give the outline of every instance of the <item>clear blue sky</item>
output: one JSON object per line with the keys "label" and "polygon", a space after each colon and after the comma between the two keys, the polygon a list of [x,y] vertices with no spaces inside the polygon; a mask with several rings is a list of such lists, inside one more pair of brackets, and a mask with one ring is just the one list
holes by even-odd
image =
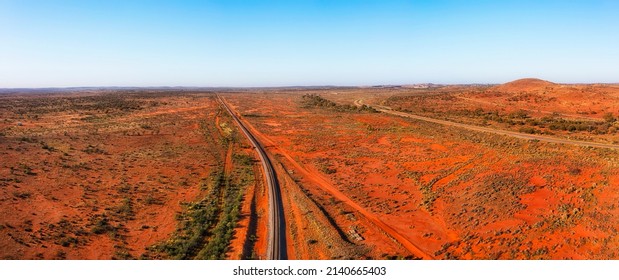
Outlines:
{"label": "clear blue sky", "polygon": [[536,77],[557,82],[619,82],[619,1],[271,1],[56,1],[0,0],[0,87],[130,86],[250,86],[406,84],[427,82],[440,83],[500,83],[524,77]]}

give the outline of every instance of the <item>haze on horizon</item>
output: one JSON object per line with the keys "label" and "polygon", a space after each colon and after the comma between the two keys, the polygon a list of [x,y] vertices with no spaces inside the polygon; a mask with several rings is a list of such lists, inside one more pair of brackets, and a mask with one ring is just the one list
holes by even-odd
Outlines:
{"label": "haze on horizon", "polygon": [[560,83],[619,83],[619,34],[615,31],[619,24],[619,1],[330,1],[7,1],[0,2],[0,88],[33,87],[128,86],[279,86],[408,84],[419,83],[502,83],[525,77],[534,77]]}

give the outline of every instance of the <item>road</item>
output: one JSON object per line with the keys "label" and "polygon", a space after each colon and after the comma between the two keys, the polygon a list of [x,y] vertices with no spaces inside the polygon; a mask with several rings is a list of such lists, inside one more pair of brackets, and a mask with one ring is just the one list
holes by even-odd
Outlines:
{"label": "road", "polygon": [[[433,123],[462,128],[469,130],[496,134],[529,140],[537,140],[552,143],[573,145],[589,147],[615,149],[619,149],[619,145],[575,140],[539,135],[530,134],[504,130],[478,126],[465,124],[449,121],[431,118],[403,112],[395,111],[388,107],[377,105],[369,105],[377,110],[386,113],[403,117],[415,119]],[[355,105],[362,105],[362,100],[356,100]]]}
{"label": "road", "polygon": [[261,161],[264,175],[267,183],[269,202],[269,224],[267,257],[271,260],[287,260],[285,225],[281,195],[279,184],[274,170],[270,160],[263,147],[249,131],[238,117],[236,113],[231,109],[222,97],[218,95],[217,99],[228,112],[241,130],[257,151]]}
{"label": "road", "polygon": [[278,154],[286,158],[295,170],[300,172],[304,178],[318,186],[338,200],[343,202],[354,209],[380,230],[384,232],[390,238],[416,256],[425,259],[434,259],[431,255],[426,253],[405,236],[383,221],[380,217],[369,211],[340,191],[324,177],[315,170],[305,167],[291,156],[289,152],[285,149],[276,145],[268,136],[262,134],[249,123],[246,123],[246,129],[253,131],[253,135],[257,137],[274,150],[278,151]]}
{"label": "road", "polygon": [[[555,112],[543,110],[520,108],[520,110],[522,110],[534,113],[536,112],[539,113],[544,113],[550,115],[556,114],[559,116],[563,117],[567,117],[580,120],[597,121],[601,121],[602,119],[601,118],[597,118],[579,115]],[[508,107],[509,105],[502,104],[498,104],[493,102],[486,101],[469,98],[461,96],[454,96],[457,98],[468,101],[483,104],[499,107]]]}

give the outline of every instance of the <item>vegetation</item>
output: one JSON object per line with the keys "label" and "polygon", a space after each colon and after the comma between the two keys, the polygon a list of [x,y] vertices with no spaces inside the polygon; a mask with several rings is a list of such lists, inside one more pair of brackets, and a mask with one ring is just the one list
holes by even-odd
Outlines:
{"label": "vegetation", "polygon": [[305,107],[317,107],[330,109],[339,112],[363,112],[376,113],[379,112],[370,106],[364,105],[359,107],[352,105],[340,105],[334,102],[324,98],[318,95],[310,94],[306,94],[302,96],[303,101],[302,101]]}
{"label": "vegetation", "polygon": [[95,221],[93,227],[92,226],[91,232],[95,234],[112,233],[116,233],[117,229],[117,228],[111,225],[109,219],[104,215],[100,215],[102,216],[95,217],[94,220]]}
{"label": "vegetation", "polygon": [[13,192],[13,194],[16,198],[25,199],[29,198],[31,197],[31,193],[29,192],[20,192],[17,191]]}
{"label": "vegetation", "polygon": [[172,239],[167,242],[156,247],[156,250],[164,252],[170,257],[176,259],[193,259],[201,248],[208,242],[207,238],[210,234],[212,227],[216,224],[219,214],[219,194],[225,186],[225,180],[222,172],[215,172],[209,176],[210,180],[208,190],[206,194],[200,201],[184,205],[185,211],[177,215],[177,219],[181,222],[179,228]]}
{"label": "vegetation", "polygon": [[44,142],[41,142],[42,148],[51,152],[54,152],[55,150],[56,149]]}
{"label": "vegetation", "polygon": [[[179,225],[172,238],[167,241],[149,248],[149,252],[142,257],[149,258],[151,252],[155,255],[163,254],[162,258],[181,259],[224,259],[229,247],[239,215],[241,202],[243,197],[245,187],[254,182],[253,170],[254,160],[249,154],[233,153],[232,158],[232,171],[224,174],[224,169],[221,163],[205,178],[201,182],[200,188],[205,194],[197,201],[183,204],[183,212],[176,214]],[[220,144],[219,146],[214,146],[210,153],[218,158],[223,158],[223,151],[230,146],[235,147],[238,143],[237,131],[229,119],[220,123],[220,130],[215,130],[212,125],[205,122],[200,123],[203,134],[210,141]]]}
{"label": "vegetation", "polygon": [[88,154],[107,154],[107,152],[99,147],[98,146],[94,146],[90,144],[86,147],[86,148],[82,150],[84,152]]}
{"label": "vegetation", "polygon": [[609,112],[610,113],[607,113],[603,116],[604,120],[608,123],[613,123],[617,121],[617,119],[613,114]]}
{"label": "vegetation", "polygon": [[29,175],[33,176],[38,174],[34,172],[33,172],[32,168],[29,166],[25,164],[20,164],[20,166],[22,170],[25,175]]}
{"label": "vegetation", "polygon": [[177,215],[180,225],[172,239],[162,244],[154,246],[151,250],[164,253],[170,258],[175,259],[224,259],[232,236],[234,228],[238,219],[243,192],[241,191],[249,182],[253,181],[253,171],[252,167],[253,161],[246,159],[249,156],[237,155],[233,158],[236,164],[243,164],[235,174],[235,180],[226,177],[222,171],[215,171],[203,182],[206,193],[203,198],[196,202],[188,203],[183,206],[185,210]]}
{"label": "vegetation", "polygon": [[[164,101],[150,102],[157,94],[141,90],[135,94],[106,93],[102,91],[74,94],[36,94],[12,97],[1,95],[0,110],[3,122],[2,132],[5,172],[0,179],[0,188],[6,188],[5,205],[32,206],[44,212],[55,211],[61,214],[51,217],[30,211],[17,212],[0,226],[11,242],[1,255],[5,257],[50,259],[55,257],[55,250],[62,249],[57,258],[79,258],[91,255],[84,254],[94,242],[107,244],[100,252],[102,258],[129,259],[140,256],[140,245],[128,243],[128,236],[149,236],[159,234],[173,235],[173,239],[182,240],[177,235],[195,236],[195,249],[177,253],[157,252],[151,256],[155,258],[225,258],[237,223],[241,195],[248,181],[244,176],[253,180],[253,167],[255,160],[251,155],[237,152],[242,145],[237,142],[244,139],[238,132],[231,118],[223,111],[216,115],[212,114],[217,107],[211,93],[167,92]],[[162,218],[170,218],[159,210],[193,195],[195,202],[182,205],[179,215],[178,230],[172,234],[170,228],[159,227]],[[226,168],[230,174],[204,174],[204,168],[223,171],[225,148],[233,144],[232,168]],[[193,106],[205,106],[205,102],[213,107],[190,114],[168,114],[168,112]],[[161,128],[165,133],[146,141],[134,140],[127,135],[156,135]],[[165,105],[169,101],[172,105],[165,109],[162,115],[151,107]],[[206,227],[192,231],[202,220],[209,220]],[[200,189],[200,177],[206,177],[204,189]],[[209,184],[211,177],[221,177],[216,184]],[[199,144],[202,132],[206,139],[207,145]],[[205,195],[212,189],[219,189],[210,196]],[[39,248],[50,248],[39,255]],[[147,108],[145,115],[136,111]],[[55,217],[62,218],[58,225]]]}
{"label": "vegetation", "polygon": [[88,111],[102,113],[130,112],[143,109],[146,106],[136,98],[129,98],[120,94],[101,94],[103,95],[83,96],[66,96],[62,97],[42,96],[31,97],[22,102],[7,102],[0,106],[0,109],[5,108],[10,109],[18,114],[30,119],[37,120],[41,115],[55,112],[78,111]]}
{"label": "vegetation", "polygon": [[530,116],[527,111],[521,110],[507,114],[503,114],[497,111],[487,111],[480,108],[473,110],[466,109],[449,112],[453,115],[481,119],[485,122],[490,121],[520,127],[518,131],[533,134],[550,134],[554,131],[567,131],[571,132],[580,131],[584,131],[596,134],[607,134],[617,132],[613,125],[616,120],[612,114],[608,114],[604,117],[605,121],[570,120],[562,118],[557,115],[547,116],[540,118],[535,118]]}
{"label": "vegetation", "polygon": [[325,158],[320,158],[316,160],[316,165],[320,171],[326,174],[333,174],[337,172],[337,170],[329,161],[329,159]]}

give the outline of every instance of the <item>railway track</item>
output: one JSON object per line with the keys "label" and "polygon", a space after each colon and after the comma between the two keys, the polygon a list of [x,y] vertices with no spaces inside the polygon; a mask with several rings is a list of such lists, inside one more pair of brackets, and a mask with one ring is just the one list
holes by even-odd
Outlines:
{"label": "railway track", "polygon": [[269,205],[269,222],[267,258],[271,260],[283,260],[287,259],[286,248],[285,225],[283,213],[283,208],[280,189],[276,174],[270,160],[263,147],[245,126],[234,111],[232,110],[221,96],[217,95],[217,99],[227,111],[250,142],[257,152],[260,158],[268,189]]}

